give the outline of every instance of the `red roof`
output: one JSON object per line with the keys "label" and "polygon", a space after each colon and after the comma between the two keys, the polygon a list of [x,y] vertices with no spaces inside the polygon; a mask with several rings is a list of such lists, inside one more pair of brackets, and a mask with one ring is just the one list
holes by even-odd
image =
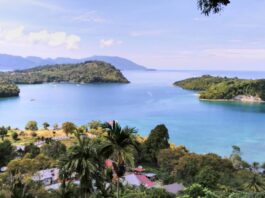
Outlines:
{"label": "red roof", "polygon": [[146,176],[142,175],[136,175],[136,176],[140,182],[144,185],[148,187],[152,187],[156,184],[155,183],[149,180]]}

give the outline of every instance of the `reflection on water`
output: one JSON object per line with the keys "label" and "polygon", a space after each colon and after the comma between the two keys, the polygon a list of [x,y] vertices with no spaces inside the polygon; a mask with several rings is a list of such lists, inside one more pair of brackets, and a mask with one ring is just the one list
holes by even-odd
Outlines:
{"label": "reflection on water", "polygon": [[211,105],[218,106],[221,108],[225,108],[228,110],[232,111],[249,112],[261,113],[265,113],[265,104],[263,103],[244,103],[236,101],[237,102],[221,101],[214,101],[200,100],[201,103],[207,105]]}

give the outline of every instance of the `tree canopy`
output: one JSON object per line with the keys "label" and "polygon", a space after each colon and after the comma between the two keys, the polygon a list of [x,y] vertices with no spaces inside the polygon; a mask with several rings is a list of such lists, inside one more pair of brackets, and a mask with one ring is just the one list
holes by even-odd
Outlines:
{"label": "tree canopy", "polygon": [[141,161],[142,161],[157,165],[158,160],[157,157],[161,149],[165,149],[169,148],[170,145],[168,141],[169,139],[169,137],[168,130],[164,124],[159,124],[161,125],[157,125],[154,129],[152,129],[148,137],[142,146],[143,151],[141,154]]}
{"label": "tree canopy", "polygon": [[209,14],[213,13],[215,14],[220,12],[223,8],[229,4],[230,4],[230,0],[198,0],[198,6],[202,13],[203,14],[208,16]]}

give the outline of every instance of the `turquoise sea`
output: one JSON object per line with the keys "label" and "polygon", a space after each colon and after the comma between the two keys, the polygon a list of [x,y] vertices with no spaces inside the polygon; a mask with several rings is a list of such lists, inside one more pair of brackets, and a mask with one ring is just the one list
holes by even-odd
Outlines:
{"label": "turquoise sea", "polygon": [[169,130],[170,136],[170,141],[178,145],[186,145],[190,151],[201,153],[213,152],[225,156],[229,156],[232,145],[237,145],[241,147],[243,154],[243,158],[251,162],[254,161],[265,162],[265,104],[249,104],[225,102],[211,102],[199,101],[195,92],[181,89],[172,86],[174,81],[193,76],[198,76],[202,74],[210,74],[224,76],[235,76],[245,78],[265,78],[265,72],[251,72],[189,71],[128,71],[123,73],[132,82],[129,84],[91,84],[87,85],[71,84],[52,84],[30,85],[20,85],[21,95],[17,98],[0,99],[0,125],[10,125],[14,127],[24,128],[25,124],[30,120],[36,120],[40,124],[46,121],[52,124],[67,121],[71,121],[80,124],[85,124],[92,120],[99,120],[106,121],[116,119],[123,125],[127,125],[137,128],[140,134],[147,135],[157,124],[165,123]]}

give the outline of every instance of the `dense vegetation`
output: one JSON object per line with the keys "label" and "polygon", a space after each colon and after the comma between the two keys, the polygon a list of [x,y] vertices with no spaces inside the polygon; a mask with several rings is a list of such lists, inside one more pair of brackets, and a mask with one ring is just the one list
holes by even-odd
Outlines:
{"label": "dense vegetation", "polygon": [[1,81],[0,82],[0,98],[3,97],[7,97],[18,96],[20,92],[20,91],[17,85],[16,85],[12,83]]}
{"label": "dense vegetation", "polygon": [[[1,134],[3,139],[0,143],[0,166],[7,166],[7,171],[0,174],[0,196],[5,198],[14,197],[24,198],[33,197],[43,198],[70,197],[107,197],[136,198],[172,198],[176,196],[167,192],[162,188],[156,188],[135,187],[123,185],[120,181],[125,172],[138,165],[143,165],[147,172],[156,172],[160,184],[168,184],[176,182],[185,184],[185,190],[176,195],[180,198],[227,198],[265,197],[265,166],[256,162],[249,164],[242,159],[242,152],[238,146],[233,146],[231,156],[225,159],[213,153],[201,154],[193,153],[183,146],[170,145],[168,141],[169,137],[168,130],[165,125],[161,124],[155,127],[147,138],[139,137],[134,128],[126,127],[122,128],[118,123],[103,123],[96,121],[87,124],[79,127],[72,123],[68,122],[64,124],[63,132],[69,136],[71,142],[55,141],[49,138],[45,138],[45,143],[40,148],[31,143],[27,144],[24,151],[14,149],[14,145],[26,136],[26,131],[17,131],[18,137],[12,140],[9,136],[16,130],[9,127],[1,127]],[[35,171],[54,167],[59,167],[61,186],[58,190],[50,190],[48,194],[43,184],[30,180]],[[106,169],[103,162],[107,159],[113,160],[113,169]],[[30,142],[42,138],[38,129]],[[73,174],[80,182],[79,186],[71,182]],[[36,122],[30,121],[25,128],[34,123],[34,127],[28,130],[35,130],[39,126],[35,126]],[[51,130],[54,134],[59,133],[57,125]],[[49,133],[49,129],[44,129],[45,133]],[[93,133],[94,137],[90,138]]]}
{"label": "dense vegetation", "polygon": [[216,77],[205,75],[201,77],[191,78],[185,80],[179,81],[174,83],[175,86],[179,86],[185,89],[200,91],[200,99],[233,99],[237,96],[242,95],[251,96],[261,98],[265,102],[265,79],[255,80],[249,80],[234,78],[220,77]]}
{"label": "dense vegetation", "polygon": [[115,83],[118,82],[123,83],[127,83],[128,81],[122,74],[122,73],[113,66],[107,63],[98,61],[88,61],[88,62],[77,64],[65,64],[51,65],[39,67],[23,70],[19,70],[12,72],[0,72],[0,79],[1,79],[17,84],[34,84],[56,82],[60,82],[83,83],[106,82],[111,82]]}

